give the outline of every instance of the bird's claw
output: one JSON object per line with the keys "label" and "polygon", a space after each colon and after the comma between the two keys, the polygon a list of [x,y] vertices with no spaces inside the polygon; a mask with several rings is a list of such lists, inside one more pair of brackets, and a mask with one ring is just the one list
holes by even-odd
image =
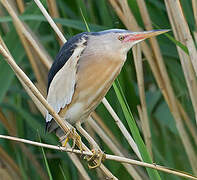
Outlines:
{"label": "bird's claw", "polygon": [[[60,141],[62,144],[63,147],[66,147],[67,142],[68,144],[69,139],[72,139],[73,140],[72,149],[73,151],[74,149],[77,141],[78,143],[79,146],[78,146],[81,152],[83,152],[81,137],[78,135],[75,128],[71,128],[66,134]],[[64,140],[64,143],[61,142],[63,142]]]}
{"label": "bird's claw", "polygon": [[[94,148],[92,151],[93,155],[92,156],[88,158],[89,157],[85,157],[85,158],[88,162],[88,167],[89,169],[93,169],[99,167],[101,164],[106,158],[106,157],[105,153],[100,150],[96,150]],[[92,166],[90,163],[90,162],[93,164]],[[95,161],[96,159],[96,163]]]}

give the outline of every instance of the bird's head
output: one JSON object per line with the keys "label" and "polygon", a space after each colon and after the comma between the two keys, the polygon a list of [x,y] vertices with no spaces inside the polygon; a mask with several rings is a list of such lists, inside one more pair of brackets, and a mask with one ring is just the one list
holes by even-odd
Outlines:
{"label": "bird's head", "polygon": [[103,49],[109,52],[121,52],[124,54],[126,54],[131,48],[131,47],[140,42],[148,38],[150,38],[169,31],[170,30],[163,29],[165,30],[156,30],[148,31],[136,32],[132,32],[128,30],[118,29],[110,29],[112,30],[107,30],[94,33],[90,34],[92,35],[91,39],[93,47],[95,47]]}

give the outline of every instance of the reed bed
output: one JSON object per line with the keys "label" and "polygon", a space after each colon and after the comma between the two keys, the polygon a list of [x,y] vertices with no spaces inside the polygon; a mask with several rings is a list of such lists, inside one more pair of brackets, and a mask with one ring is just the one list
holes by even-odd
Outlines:
{"label": "reed bed", "polygon": [[[4,174],[5,179],[107,179],[178,179],[182,177],[193,179],[197,179],[197,130],[196,126],[197,118],[197,84],[196,80],[197,68],[196,60],[197,54],[196,45],[197,33],[196,1],[190,1],[151,1],[138,0],[134,1],[120,0],[103,0],[99,1],[83,0],[70,1],[40,0],[29,1],[21,0],[0,0],[0,54],[4,55],[0,57],[0,146],[0,174]],[[125,28],[136,31],[164,28],[172,29],[171,33],[157,38],[153,38],[133,48],[133,53],[128,55],[128,59],[116,81],[100,105],[85,124],[86,129],[106,154],[106,160],[99,168],[92,170],[88,169],[87,163],[76,149],[70,154],[70,145],[65,148],[61,148],[55,135],[45,133],[44,116],[47,109],[66,133],[69,131],[69,125],[61,122],[60,118],[45,100],[46,92],[47,73],[61,45],[65,43],[68,38],[80,32],[87,30],[95,31],[113,28]],[[84,154],[91,155],[90,147],[82,136]],[[14,141],[22,142],[17,145]],[[35,146],[26,145],[26,142]],[[79,148],[79,142],[75,143]],[[41,141],[46,144],[36,142]]]}

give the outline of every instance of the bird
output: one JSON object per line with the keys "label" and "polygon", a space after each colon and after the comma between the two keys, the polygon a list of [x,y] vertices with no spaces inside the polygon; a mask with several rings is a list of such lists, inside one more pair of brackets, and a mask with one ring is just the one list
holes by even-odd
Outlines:
{"label": "bird", "polygon": [[[63,45],[56,57],[49,71],[48,77],[47,96],[47,101],[60,116],[63,121],[67,121],[72,125],[80,127],[81,124],[88,119],[90,115],[96,108],[102,100],[110,88],[113,82],[120,72],[127,58],[127,52],[136,44],[146,39],[170,31],[165,29],[148,31],[134,32],[123,29],[111,29],[97,32],[83,32],[72,37]],[[64,136],[64,133],[55,121],[48,111],[46,113],[46,130],[49,132],[55,132],[58,137]]]}

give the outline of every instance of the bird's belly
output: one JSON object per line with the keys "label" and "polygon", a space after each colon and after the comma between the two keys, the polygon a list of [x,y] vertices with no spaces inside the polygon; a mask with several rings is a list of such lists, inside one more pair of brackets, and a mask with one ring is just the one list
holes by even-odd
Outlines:
{"label": "bird's belly", "polygon": [[89,115],[97,106],[106,94],[109,89],[111,86],[114,80],[119,73],[122,66],[123,62],[119,61],[112,61],[108,60],[108,62],[103,62],[105,63],[100,62],[95,64],[92,63],[88,64],[88,63],[81,67],[78,72],[78,77],[74,94],[71,102],[69,105],[65,115],[67,120],[68,118],[71,123],[75,123],[77,121],[82,121],[86,119]]}

